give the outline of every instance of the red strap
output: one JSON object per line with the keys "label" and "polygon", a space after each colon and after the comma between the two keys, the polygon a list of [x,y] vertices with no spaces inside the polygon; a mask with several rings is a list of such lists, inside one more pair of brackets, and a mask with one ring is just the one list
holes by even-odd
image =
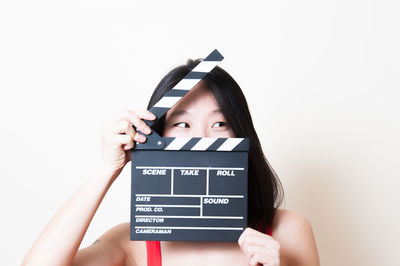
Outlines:
{"label": "red strap", "polygon": [[[272,236],[272,227],[267,227],[264,233],[268,234],[268,235]],[[259,223],[256,228],[257,228],[258,231],[263,232],[263,227],[261,223]]]}
{"label": "red strap", "polygon": [[162,265],[161,258],[161,252],[160,241],[146,241],[147,257],[147,266],[160,266]]}
{"label": "red strap", "polygon": [[266,231],[267,234],[271,236],[272,236],[272,227],[268,227]]}

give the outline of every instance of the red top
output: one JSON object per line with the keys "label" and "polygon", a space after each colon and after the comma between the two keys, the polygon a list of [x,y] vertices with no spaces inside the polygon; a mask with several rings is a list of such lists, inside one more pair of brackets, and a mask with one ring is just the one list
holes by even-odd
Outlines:
{"label": "red top", "polygon": [[[162,265],[161,258],[161,252],[160,241],[146,241],[147,257],[147,266],[160,266]],[[272,226],[271,228],[267,228],[266,233],[271,236],[272,236]]]}

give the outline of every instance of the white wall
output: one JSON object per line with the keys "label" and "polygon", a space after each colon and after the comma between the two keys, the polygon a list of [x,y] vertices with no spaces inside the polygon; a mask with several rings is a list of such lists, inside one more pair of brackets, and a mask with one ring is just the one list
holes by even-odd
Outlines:
{"label": "white wall", "polygon": [[[0,154],[1,260],[3,265],[17,265],[48,220],[97,165],[100,154],[99,126],[101,121],[125,108],[144,109],[154,87],[167,71],[189,58],[203,57],[216,47],[226,58],[221,65],[234,76],[246,94],[257,130],[268,158],[282,180],[286,193],[286,207],[305,215],[313,225],[322,265],[399,265],[400,228],[399,194],[400,182],[398,171],[400,143],[399,103],[400,65],[399,5],[397,1],[361,1],[351,0],[329,1],[200,1],[196,2],[160,1],[47,1],[1,1],[0,6]],[[129,219],[130,181],[129,164],[110,190],[96,215],[82,244],[89,245],[109,227]]]}

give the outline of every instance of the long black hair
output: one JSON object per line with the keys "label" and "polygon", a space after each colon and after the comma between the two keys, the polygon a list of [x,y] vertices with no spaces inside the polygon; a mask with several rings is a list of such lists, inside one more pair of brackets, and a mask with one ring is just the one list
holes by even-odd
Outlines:
{"label": "long black hair", "polygon": [[[248,225],[253,228],[266,227],[271,227],[275,212],[282,202],[284,194],[282,185],[279,179],[265,157],[258,137],[255,131],[247,103],[245,98],[241,89],[234,79],[224,70],[217,66],[202,79],[205,84],[210,90],[215,98],[226,120],[236,137],[250,138],[248,177]],[[152,95],[147,108],[148,110],[155,104],[196,66],[201,62],[201,59],[194,60],[188,59],[186,65],[179,66],[173,69],[160,81]],[[164,124],[164,118],[154,125],[153,129],[160,134],[163,134]]]}

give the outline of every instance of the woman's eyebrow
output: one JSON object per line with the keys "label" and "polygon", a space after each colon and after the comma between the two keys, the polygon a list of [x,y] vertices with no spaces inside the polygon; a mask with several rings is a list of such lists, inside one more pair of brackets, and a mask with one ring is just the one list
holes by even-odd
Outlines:
{"label": "woman's eyebrow", "polygon": [[[170,118],[174,116],[185,115],[190,115],[191,113],[185,110],[177,110],[173,112],[169,115],[169,119]],[[223,112],[219,109],[215,109],[217,110],[214,110],[210,113],[214,113],[212,114],[216,113],[219,114]]]}
{"label": "woman's eyebrow", "polygon": [[177,116],[181,115],[185,115],[190,114],[188,111],[184,110],[177,110],[173,112],[172,112],[169,117]]}

